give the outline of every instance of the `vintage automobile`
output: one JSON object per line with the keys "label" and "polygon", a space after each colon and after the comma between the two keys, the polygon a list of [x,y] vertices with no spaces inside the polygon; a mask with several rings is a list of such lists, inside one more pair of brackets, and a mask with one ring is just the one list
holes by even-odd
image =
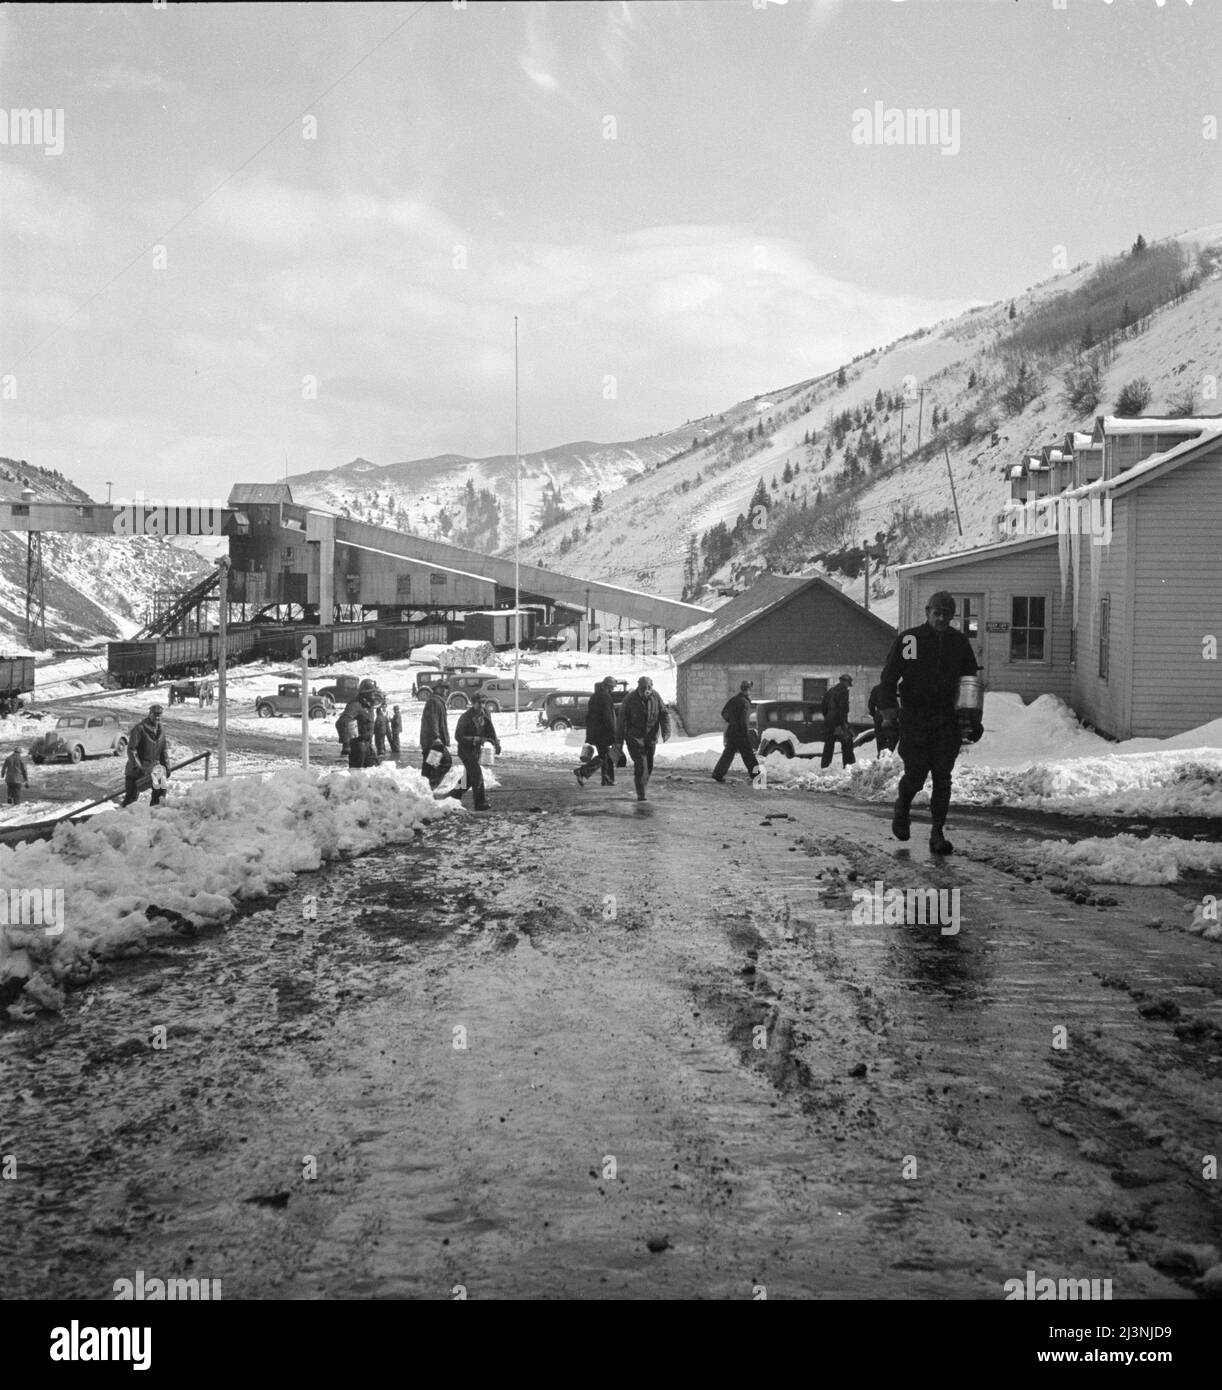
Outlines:
{"label": "vintage automobile", "polygon": [[[551,730],[566,730],[572,728],[584,728],[589,702],[593,691],[587,688],[553,690],[547,694],[539,710],[538,725]],[[619,681],[612,693],[613,704],[618,708],[627,694],[627,682]]]}
{"label": "vintage automobile", "polygon": [[[299,718],[301,714],[301,691],[299,683],[279,685],[276,696],[261,696],[256,702],[256,713],[262,718],[284,715],[294,715]],[[331,702],[312,693],[309,698],[309,719],[321,718],[334,711]]]}
{"label": "vintage automobile", "polygon": [[115,715],[87,710],[66,712],[59,717],[55,727],[35,739],[30,745],[29,756],[36,765],[63,758],[78,762],[90,756],[120,756],[126,752],[128,741],[126,729]]}
{"label": "vintage automobile", "polygon": [[311,695],[320,698],[331,707],[342,707],[367,690],[374,690],[377,695],[377,703],[385,705],[386,697],[373,678],[360,678],[350,675],[340,675],[331,683],[311,690]]}
{"label": "vintage automobile", "polygon": [[[753,745],[762,757],[776,751],[787,757],[821,757],[826,736],[826,725],[819,702],[795,700],[755,701],[749,721]],[[873,724],[849,723],[856,747],[874,737]]]}

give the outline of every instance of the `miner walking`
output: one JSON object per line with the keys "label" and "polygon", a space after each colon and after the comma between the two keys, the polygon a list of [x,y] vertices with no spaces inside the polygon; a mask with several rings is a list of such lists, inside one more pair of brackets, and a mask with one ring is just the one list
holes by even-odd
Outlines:
{"label": "miner walking", "polygon": [[713,780],[722,783],[736,756],[741,758],[750,778],[754,780],[759,774],[758,760],[752,747],[749,722],[752,706],[750,692],[753,687],[753,681],[745,680],[740,683],[739,692],[726,703],[721,712],[721,716],[726,722],[723,751],[712,773]]}
{"label": "miner walking", "polygon": [[966,714],[962,731],[955,706],[960,678],[978,673],[978,664],[969,639],[950,625],[957,609],[953,595],[939,590],[927,602],[925,623],[901,632],[894,642],[883,671],[879,701],[883,726],[899,728],[899,754],[904,766],[892,820],[892,835],[904,842],[910,838],[910,806],[915,795],[932,775],[930,848],[933,853],[950,854],[954,849],[943,833],[951,797],[951,774],[964,737],[974,744],[984,733],[979,714]]}

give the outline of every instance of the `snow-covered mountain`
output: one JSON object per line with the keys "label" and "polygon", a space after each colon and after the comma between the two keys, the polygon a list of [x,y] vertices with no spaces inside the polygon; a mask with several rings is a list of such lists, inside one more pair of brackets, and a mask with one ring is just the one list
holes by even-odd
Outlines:
{"label": "snow-covered mountain", "polygon": [[[1222,223],[1147,246],[1144,240],[1100,266],[1082,265],[1007,301],[978,307],[816,378],[770,391],[684,428],[687,450],[648,469],[605,498],[600,509],[582,509],[523,546],[523,560],[706,602],[724,587],[739,589],[761,568],[787,572],[826,572],[814,556],[871,545],[871,608],[891,622],[897,615],[896,563],[994,541],[994,519],[1009,494],[1002,470],[1030,451],[1091,425],[1096,414],[1111,413],[1125,383],[1146,381],[1149,414],[1217,413],[1217,363],[1222,359]],[[1088,366],[1097,374],[1097,402],[1075,409],[1067,399],[1065,374]],[[833,561],[829,575],[860,603],[864,596],[864,573],[851,557],[843,570]],[[1156,281],[1168,298],[1147,314],[1144,297]],[[1166,287],[1179,258],[1183,283]]]}
{"label": "snow-covered mountain", "polygon": [[[514,532],[515,458],[509,454],[474,460],[457,454],[382,465],[360,458],[333,470],[319,470],[289,478],[295,499],[374,523],[413,531],[419,534],[498,549],[511,543]],[[692,441],[692,425],[633,442],[602,444],[583,441],[523,455],[521,477],[522,535],[530,535],[560,512],[586,507],[666,460]],[[487,521],[489,497],[499,506],[499,524],[494,535]],[[477,500],[478,519],[472,515],[472,496]],[[488,495],[480,505],[480,493]]]}
{"label": "snow-covered mountain", "polygon": [[[861,565],[814,559],[867,543],[872,547],[872,607],[893,620],[897,604],[893,567],[900,562],[994,540],[993,521],[1008,493],[1002,467],[1113,410],[1122,385],[1140,378],[1149,384],[1148,412],[1214,412],[1217,381],[1208,374],[1222,353],[1222,223],[1147,246],[1143,239],[1105,263],[1077,266],[1007,301],[981,306],[867,354],[824,376],[777,388],[654,437],[616,444],[579,443],[523,456],[523,560],[666,594],[715,599],[717,589],[740,588],[759,568],[828,573],[860,602],[865,588]],[[477,460],[449,455],[381,466],[364,459],[292,479],[296,497],[364,519],[491,550],[504,550],[513,542],[513,456]],[[1065,374],[1088,366],[1097,376],[1097,403],[1075,408],[1066,399]],[[956,524],[950,486],[953,474],[960,517]]]}

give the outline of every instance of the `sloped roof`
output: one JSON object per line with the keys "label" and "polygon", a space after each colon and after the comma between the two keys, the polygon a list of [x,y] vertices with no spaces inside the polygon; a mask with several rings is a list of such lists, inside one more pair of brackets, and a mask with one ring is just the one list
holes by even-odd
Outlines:
{"label": "sloped roof", "polygon": [[850,606],[863,621],[877,625],[889,636],[895,635],[891,626],[847,597],[836,586],[817,576],[787,576],[768,573],[760,577],[750,588],[715,611],[710,617],[670,638],[669,650],[677,665],[684,664],[708,653],[732,636],[742,631],[782,604],[808,589],[821,587],[837,601]]}
{"label": "sloped roof", "polygon": [[293,503],[290,488],[287,482],[273,483],[233,484],[227,505]]}

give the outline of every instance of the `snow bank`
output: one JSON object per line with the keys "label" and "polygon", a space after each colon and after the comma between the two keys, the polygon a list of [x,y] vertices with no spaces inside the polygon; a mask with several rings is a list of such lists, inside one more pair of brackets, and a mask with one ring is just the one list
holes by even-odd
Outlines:
{"label": "snow bank", "polygon": [[[417,771],[385,767],[369,774],[296,769],[281,770],[260,778],[215,780],[186,787],[155,811],[145,802],[94,817],[88,824],[59,827],[50,841],[0,848],[1,907],[11,923],[0,932],[0,981],[25,980],[25,995],[9,1012],[28,1017],[34,1005],[56,1010],[63,1005],[62,984],[91,978],[100,959],[183,927],[224,922],[241,901],[263,897],[288,886],[297,873],[318,869],[322,862],[359,854],[384,844],[410,840],[431,820],[458,809],[456,802],[437,802]],[[50,930],[16,900],[23,890],[62,901],[62,916]]]}
{"label": "snow bank", "polygon": [[[1007,693],[988,693],[984,711],[985,737],[976,745],[964,745],[954,772],[954,801],[960,804],[1001,805],[1075,815],[1222,816],[1222,719],[1165,740],[1142,738],[1114,744],[1083,728],[1060,697],[1044,695],[1024,707],[1019,696]],[[824,773],[806,763],[776,772],[775,781],[800,789],[836,791],[878,802],[894,799],[902,765],[895,757],[875,758],[868,756],[846,772],[836,763]],[[928,800],[928,785],[916,804]],[[769,758],[770,776],[778,758]]]}
{"label": "snow bank", "polygon": [[1059,841],[1039,843],[1035,848],[1035,859],[1042,871],[1078,872],[1092,881],[1133,884],[1165,884],[1175,882],[1184,869],[1214,872],[1222,871],[1222,844],[1155,836],[1143,839],[1125,833],[1111,837],[1083,839],[1075,842]]}

